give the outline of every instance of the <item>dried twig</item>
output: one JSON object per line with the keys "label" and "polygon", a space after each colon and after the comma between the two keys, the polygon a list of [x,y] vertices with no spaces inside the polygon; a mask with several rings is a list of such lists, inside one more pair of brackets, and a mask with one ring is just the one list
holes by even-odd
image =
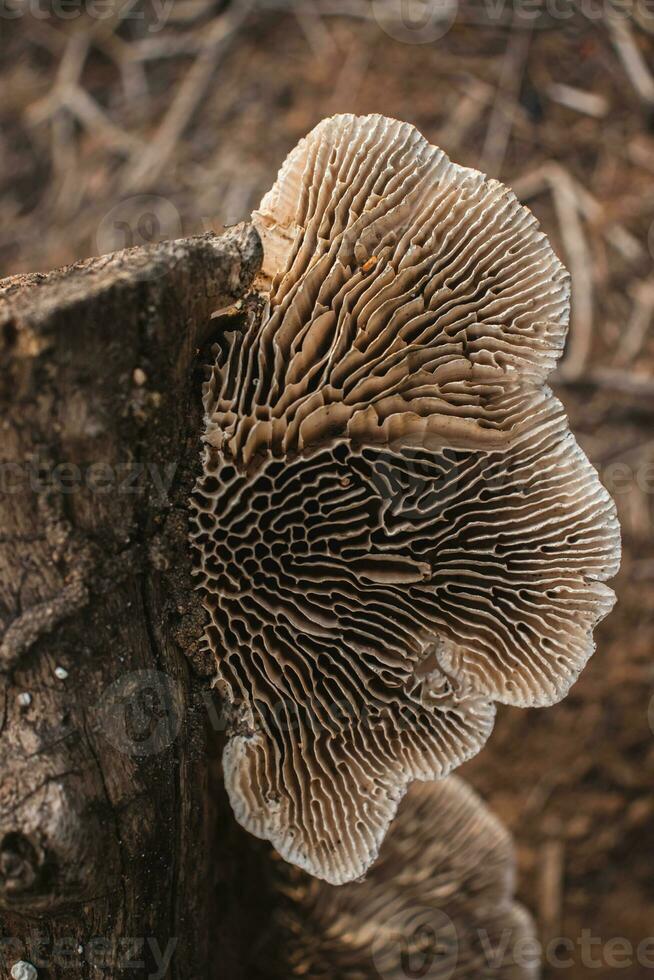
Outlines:
{"label": "dried twig", "polygon": [[181,58],[189,56],[196,56],[201,52],[206,42],[206,26],[199,30],[190,31],[179,34],[169,34],[148,38],[141,39],[130,44],[134,60],[140,63],[157,60]]}
{"label": "dried twig", "polygon": [[317,57],[328,57],[334,55],[336,51],[336,45],[320,13],[316,0],[296,0],[292,7],[293,12],[312,50]]}
{"label": "dried twig", "polygon": [[606,116],[609,110],[609,104],[606,98],[595,93],[587,92],[572,86],[560,83],[553,83],[547,87],[547,94],[552,100],[577,112],[597,118],[602,118]]}
{"label": "dried twig", "polygon": [[610,389],[628,395],[632,395],[644,399],[640,406],[644,409],[649,408],[654,414],[654,401],[650,401],[654,396],[654,379],[649,377],[618,369],[606,369],[602,368],[586,373],[581,376],[574,378],[567,377],[560,372],[555,372],[552,378],[552,384],[578,384]]}
{"label": "dried twig", "polygon": [[177,90],[169,109],[145,152],[133,157],[132,166],[128,169],[123,183],[127,189],[141,188],[156,180],[164,169],[205,93],[220,59],[239,24],[247,13],[247,5],[238,2],[228,9],[228,13],[211,24],[202,48]]}
{"label": "dried twig", "polygon": [[52,183],[54,208],[59,216],[69,215],[75,211],[78,205],[83,186],[83,182],[78,178],[78,156],[76,140],[74,138],[74,122],[71,116],[65,113],[59,113],[52,118],[50,137],[54,175],[54,179]]}
{"label": "dried twig", "polygon": [[505,158],[516,109],[516,100],[521,88],[531,37],[531,30],[515,30],[510,35],[502,67],[499,85],[488,128],[480,162],[479,169],[494,176],[499,176]]}
{"label": "dried twig", "polygon": [[440,145],[450,154],[462,143],[471,127],[475,124],[490,102],[494,94],[493,89],[476,78],[472,78],[467,81],[465,92],[457,102],[447,122],[440,132],[438,140]]}
{"label": "dried twig", "polygon": [[184,2],[171,5],[168,15],[168,22],[173,25],[180,24],[184,25],[195,22],[212,14],[215,10],[216,5],[214,0],[184,0]]}
{"label": "dried twig", "polygon": [[609,243],[628,261],[636,261],[643,257],[644,250],[640,241],[621,225],[615,222],[607,225],[604,220],[604,207],[587,189],[566,170],[558,164],[550,162],[513,181],[513,188],[520,199],[525,201],[547,189],[551,189],[563,174],[563,179],[569,181],[573,189],[580,209],[585,219],[599,229]]}
{"label": "dried twig", "polygon": [[[573,379],[582,375],[590,352],[593,327],[593,264],[581,217],[600,227],[605,239],[630,262],[642,258],[643,250],[641,243],[624,228],[615,223],[603,228],[604,208],[594,197],[559,164],[549,163],[514,182],[516,194],[524,201],[547,188],[552,192],[561,235],[572,280],[572,320],[567,352],[560,369],[561,378]],[[643,342],[638,339],[641,330],[646,330],[649,322],[643,327],[641,322],[643,313],[639,315],[631,330],[626,350],[631,350],[632,345]]]}
{"label": "dried twig", "polygon": [[[376,17],[368,0],[323,0],[318,4],[314,3],[308,12],[308,16],[315,17],[347,17],[362,20],[375,21]],[[258,0],[257,6],[263,11],[283,11],[292,12],[298,4],[298,0]]]}
{"label": "dried twig", "polygon": [[356,97],[360,89],[370,65],[373,55],[373,43],[363,44],[356,38],[349,48],[336,82],[330,104],[332,112],[342,111],[344,106],[351,105],[352,99]]}
{"label": "dried twig", "polygon": [[99,41],[97,45],[114,63],[120,72],[124,95],[127,102],[130,106],[147,106],[149,99],[148,85],[146,75],[141,61],[135,57],[135,44],[129,44],[115,34],[111,34],[110,36]]}
{"label": "dried twig", "polygon": [[69,39],[60,62],[54,86],[48,95],[27,107],[26,116],[31,124],[37,125],[52,118],[58,112],[62,109],[66,94],[73,88],[78,85],[90,47],[90,34],[78,30]]}
{"label": "dried twig", "polygon": [[564,861],[564,846],[561,840],[550,840],[545,842],[542,851],[540,886],[540,896],[539,919],[542,932],[542,939],[545,944],[560,934],[561,917],[563,893]]}
{"label": "dried twig", "polygon": [[[108,115],[91,95],[82,86],[80,81],[93,39],[93,32],[79,30],[71,36],[65,48],[59,67],[54,87],[49,94],[28,108],[26,114],[33,126],[48,121],[54,123],[61,114],[67,112],[71,114],[88,129],[97,133],[113,149],[132,151],[142,146],[142,142],[112,122]],[[53,142],[52,152],[53,160],[57,152]],[[52,136],[53,141],[58,138],[54,132]]]}
{"label": "dried twig", "polygon": [[644,255],[645,251],[640,241],[626,229],[622,225],[616,224],[612,224],[605,229],[604,233],[607,240],[627,261],[634,262],[639,260]]}
{"label": "dried twig", "polygon": [[560,231],[572,280],[572,308],[571,327],[565,356],[560,369],[566,377],[578,377],[582,372],[588,359],[591,345],[593,322],[593,293],[592,260],[581,221],[579,199],[572,180],[563,168],[552,169],[550,178],[554,202]]}
{"label": "dried twig", "polygon": [[641,99],[650,104],[654,104],[654,79],[634,38],[630,23],[624,16],[619,14],[608,5],[606,20],[607,25],[614,47],[633,86]]}
{"label": "dried twig", "polygon": [[648,334],[654,311],[654,280],[650,279],[638,282],[634,290],[634,303],[631,316],[623,335],[616,356],[616,364],[623,366],[629,365],[641,350]]}
{"label": "dried twig", "polygon": [[127,151],[139,149],[143,146],[142,140],[128,133],[120,127],[115,125],[97,103],[86,90],[78,86],[74,86],[63,93],[62,104],[82,123],[90,130],[97,132],[110,147]]}

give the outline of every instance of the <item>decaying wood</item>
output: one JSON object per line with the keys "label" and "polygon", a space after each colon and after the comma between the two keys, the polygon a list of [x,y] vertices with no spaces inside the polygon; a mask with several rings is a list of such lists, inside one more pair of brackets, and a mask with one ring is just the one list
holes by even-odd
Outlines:
{"label": "decaying wood", "polygon": [[216,713],[200,663],[189,664],[204,616],[190,585],[186,540],[186,500],[199,450],[199,355],[209,347],[218,326],[211,313],[244,295],[260,264],[261,246],[254,230],[244,225],[221,238],[211,235],[96,258],[57,272],[16,277],[0,282],[1,405],[0,510],[0,974],[6,977],[16,960],[32,961],[43,978],[104,976],[239,977],[239,930],[230,896],[247,887],[237,879],[234,831],[223,813],[215,762]]}

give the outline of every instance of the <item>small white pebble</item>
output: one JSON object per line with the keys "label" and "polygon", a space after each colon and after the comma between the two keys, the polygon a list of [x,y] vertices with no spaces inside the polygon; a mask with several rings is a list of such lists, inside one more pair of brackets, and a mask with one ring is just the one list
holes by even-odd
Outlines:
{"label": "small white pebble", "polygon": [[15,962],[11,969],[11,977],[15,980],[36,980],[38,973],[35,967],[30,963],[22,960]]}
{"label": "small white pebble", "polygon": [[17,701],[20,707],[27,707],[31,704],[32,700],[32,695],[28,692],[20,692],[17,697]]}
{"label": "small white pebble", "polygon": [[140,368],[135,368],[133,372],[133,380],[136,385],[140,387],[144,385],[147,380],[147,376],[145,372]]}
{"label": "small white pebble", "polygon": [[55,676],[60,680],[65,680],[69,677],[69,672],[65,668],[61,666],[56,666],[54,672]]}

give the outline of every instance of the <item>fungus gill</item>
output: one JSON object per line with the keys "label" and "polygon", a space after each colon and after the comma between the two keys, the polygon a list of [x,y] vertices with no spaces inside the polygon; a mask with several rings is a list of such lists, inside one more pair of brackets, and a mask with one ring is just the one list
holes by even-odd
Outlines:
{"label": "fungus gill", "polygon": [[252,834],[269,839],[287,860],[334,884],[350,881],[367,872],[410,781],[440,779],[480,749],[492,728],[495,701],[522,706],[550,705],[564,696],[593,651],[592,629],[613,605],[613,593],[603,582],[618,569],[619,537],[614,505],[569,431],[563,408],[543,382],[563,349],[569,310],[569,279],[530,212],[501,183],[451,162],[409,125],[382,117],[337,116],[324,121],[292,151],[253,219],[265,247],[259,286],[266,308],[217,346],[205,392],[204,470],[194,492],[191,532],[197,579],[209,617],[204,643],[217,662],[217,681],[231,709],[231,733],[224,752],[225,781],[236,817]]}

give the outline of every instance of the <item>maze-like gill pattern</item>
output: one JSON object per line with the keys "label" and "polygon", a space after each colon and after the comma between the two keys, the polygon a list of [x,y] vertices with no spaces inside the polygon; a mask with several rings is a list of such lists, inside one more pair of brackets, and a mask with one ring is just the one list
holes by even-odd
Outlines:
{"label": "maze-like gill pattern", "polygon": [[[269,836],[272,825],[280,828],[273,841],[289,860],[310,871],[320,870],[330,881],[346,880],[363,872],[378,847],[408,779],[439,777],[478,750],[492,728],[492,703],[427,662],[437,628],[428,553],[416,557],[406,545],[405,518],[383,494],[395,457],[384,449],[353,451],[346,442],[287,460],[267,459],[253,474],[243,474],[219,455],[196,493],[202,578],[211,617],[206,639],[220,655],[220,674],[231,700],[245,704],[240,720],[245,730],[233,736],[224,755],[227,785],[237,818],[257,836]],[[429,472],[442,474],[445,462],[424,456]],[[425,521],[426,535],[418,543],[429,548],[429,526]]]}
{"label": "maze-like gill pattern", "polygon": [[224,340],[205,388],[205,472],[194,497],[193,530],[198,578],[210,618],[205,640],[217,659],[219,679],[235,708],[234,731],[225,751],[225,778],[237,819],[255,834],[270,839],[287,859],[334,883],[348,881],[366,872],[409,781],[441,777],[481,747],[492,725],[492,701],[524,705],[547,705],[563,697],[592,651],[592,627],[612,605],[613,593],[601,583],[617,569],[619,542],[614,507],[568,430],[561,406],[542,382],[563,344],[568,306],[567,278],[529,212],[501,184],[452,164],[409,126],[376,117],[336,117],[321,124],[290,156],[255,218],[266,248],[262,285],[270,294],[264,315]]}
{"label": "maze-like gill pattern", "polygon": [[468,785],[453,776],[436,784],[413,784],[402,803],[376,863],[363,882],[334,887],[280,863],[277,873],[279,886],[286,898],[279,915],[291,975],[361,980],[377,975],[385,980],[406,980],[407,975],[439,980],[535,980],[540,974],[538,956],[534,953],[535,929],[530,916],[514,899],[515,861],[510,836]]}

